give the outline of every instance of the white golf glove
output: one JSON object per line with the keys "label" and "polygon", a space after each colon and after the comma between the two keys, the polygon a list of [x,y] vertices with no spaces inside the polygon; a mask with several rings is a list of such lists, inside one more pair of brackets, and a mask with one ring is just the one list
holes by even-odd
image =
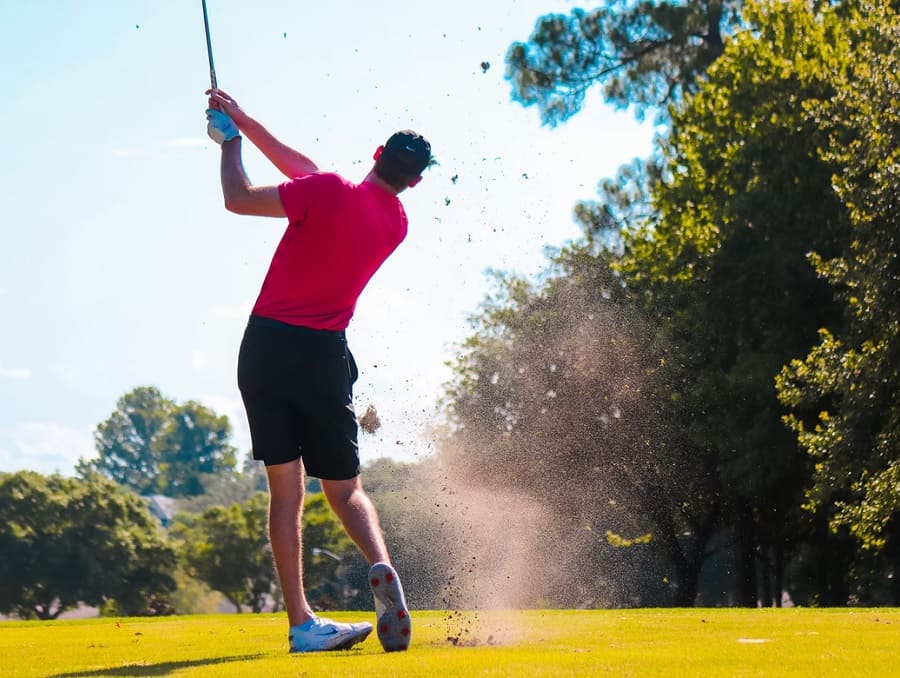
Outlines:
{"label": "white golf glove", "polygon": [[213,109],[206,109],[206,116],[208,120],[207,132],[210,138],[218,144],[225,142],[240,136],[239,130],[231,118],[225,113],[221,111]]}

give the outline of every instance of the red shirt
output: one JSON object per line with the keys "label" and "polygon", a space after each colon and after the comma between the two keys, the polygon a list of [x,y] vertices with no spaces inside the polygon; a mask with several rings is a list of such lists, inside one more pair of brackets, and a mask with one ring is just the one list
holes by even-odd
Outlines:
{"label": "red shirt", "polygon": [[348,326],[360,294],[374,273],[405,237],[407,232],[407,217],[397,196],[370,182],[354,184],[333,173],[315,173],[279,185],[279,193],[289,224],[275,252],[252,314],[314,329],[343,330]]}

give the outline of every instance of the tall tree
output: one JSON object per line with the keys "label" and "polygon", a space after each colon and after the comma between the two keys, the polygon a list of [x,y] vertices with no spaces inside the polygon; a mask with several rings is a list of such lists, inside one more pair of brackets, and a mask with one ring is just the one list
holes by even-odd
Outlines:
{"label": "tall tree", "polygon": [[849,530],[866,550],[886,555],[890,563],[885,579],[893,581],[893,604],[900,602],[900,243],[900,105],[900,11],[897,4],[862,1],[847,10],[848,44],[852,58],[827,64],[836,95],[812,108],[811,114],[829,134],[823,156],[841,169],[834,174],[834,189],[850,210],[852,231],[844,246],[832,259],[815,252],[810,258],[819,274],[832,284],[845,310],[846,326],[827,326],[820,330],[820,343],[803,359],[793,360],[779,375],[778,388],[781,401],[792,409],[787,421],[814,462],[813,481],[807,493],[807,509],[827,515],[833,532]]}
{"label": "tall tree", "polygon": [[[643,68],[630,69],[642,52],[598,48],[637,35],[607,27],[653,11],[660,3],[609,3],[592,15],[579,10],[567,17],[544,17],[529,43],[512,45],[507,62],[519,101],[540,106],[545,122],[554,125],[579,110],[585,91],[595,83],[605,86],[607,101],[637,108],[668,103],[669,124],[652,161],[629,164],[600,186],[600,200],[581,203],[575,210],[590,244],[624,254],[617,267],[630,291],[643,295],[647,311],[660,320],[656,348],[668,350],[669,418],[683,423],[680,443],[713,453],[727,495],[737,547],[738,602],[754,605],[758,594],[776,601],[791,554],[817,564],[811,599],[829,604],[847,602],[854,547],[847,537],[848,528],[877,550],[893,534],[897,473],[891,461],[896,448],[894,408],[896,389],[889,365],[897,365],[888,301],[897,297],[893,280],[896,216],[883,206],[896,205],[893,120],[883,109],[896,110],[887,45],[896,45],[896,2],[873,12],[874,3],[844,2],[752,2],[741,20],[725,11],[720,37],[741,25],[748,27],[723,41],[724,48],[690,61],[690,48],[679,52],[698,68],[678,71],[688,78],[660,77],[675,62],[650,58]],[[781,411],[771,382],[788,359],[808,353],[822,327],[830,328],[814,353],[782,374],[781,401],[792,405],[802,450],[778,421]],[[645,44],[658,57],[684,43],[659,38],[648,29]],[[825,279],[844,289],[843,299],[860,316],[847,322]],[[815,481],[808,507],[816,511],[811,522],[799,509],[811,473]],[[714,3],[683,3],[682,17],[702,7],[716,11]],[[862,408],[849,406],[863,392],[877,394]],[[874,214],[888,229],[860,228]],[[880,30],[858,23],[861,16],[878,17]],[[827,411],[828,421],[815,421],[819,411]],[[865,441],[878,430],[877,444]],[[885,319],[882,326],[862,316]],[[769,574],[757,577],[759,563]],[[854,91],[858,78],[868,83]]]}
{"label": "tall tree", "polygon": [[193,496],[204,493],[203,483],[204,477],[233,470],[236,464],[236,449],[230,444],[231,428],[227,416],[219,415],[196,401],[191,401],[176,407],[171,413],[167,425],[159,439],[159,453],[161,478],[160,489],[163,493],[172,496]]}
{"label": "tall tree", "polygon": [[79,473],[85,475],[95,471],[142,494],[158,492],[158,480],[160,473],[159,442],[169,423],[176,403],[163,396],[156,387],[138,387],[119,398],[114,411],[108,419],[98,425],[94,435],[98,458],[88,461],[80,460],[78,466]]}
{"label": "tall tree", "polygon": [[[731,504],[738,559],[738,603],[755,605],[759,590],[777,600],[786,562],[803,529],[796,511],[809,470],[807,460],[782,424],[773,382],[782,365],[811,346],[821,326],[840,326],[841,314],[828,288],[807,259],[811,250],[832,258],[850,231],[847,211],[831,187],[836,165],[818,155],[828,136],[805,111],[835,94],[825,66],[838,57],[842,41],[840,16],[833,10],[814,12],[806,2],[750,4],[747,18],[756,30],[737,35],[708,74],[708,80],[673,113],[672,131],[663,148],[663,171],[653,188],[654,216],[641,228],[626,234],[626,251],[620,268],[630,288],[643,294],[648,308],[664,320],[662,340],[669,345],[675,390],[689,434],[711,446],[717,455],[720,474]],[[845,603],[849,556],[845,540],[819,536],[819,547],[830,551],[829,572],[818,585],[821,602]],[[756,577],[759,555],[775,577]]]}
{"label": "tall tree", "polygon": [[110,480],[94,475],[83,481],[54,475],[46,477],[30,471],[15,473],[0,476],[0,611],[13,612],[24,618],[52,619],[80,602],[91,605],[113,603],[124,614],[153,614],[168,610],[165,597],[174,587],[175,554],[141,499]]}
{"label": "tall tree", "polygon": [[[571,248],[560,253],[556,261],[560,269],[537,290],[517,278],[502,278],[501,294],[488,301],[475,321],[476,333],[464,344],[448,394],[451,434],[444,453],[457,474],[472,470],[465,483],[502,490],[512,488],[538,500],[551,514],[555,538],[547,553],[535,553],[535,560],[556,565],[560,544],[567,543],[579,553],[566,559],[571,569],[558,579],[573,582],[594,579],[592,598],[599,599],[604,582],[590,574],[603,559],[618,559],[626,554],[612,552],[612,547],[644,544],[664,561],[664,574],[674,585],[671,603],[693,605],[698,579],[718,517],[715,473],[703,448],[673,445],[669,423],[660,415],[659,357],[650,349],[651,327],[628,302],[619,279],[584,248]],[[546,592],[554,604],[578,604],[560,597],[561,591]]]}
{"label": "tall tree", "polygon": [[726,37],[739,25],[741,0],[707,0],[663,1],[610,0],[594,10],[574,9],[569,15],[551,14],[539,18],[528,42],[514,42],[507,52],[507,76],[513,83],[513,97],[525,106],[537,105],[544,123],[555,126],[581,110],[587,90],[599,85],[607,101],[619,107],[632,106],[640,118],[648,108],[665,112],[665,107],[683,94],[694,90],[698,79],[723,51]]}
{"label": "tall tree", "polygon": [[120,398],[114,411],[108,419],[98,425],[95,435],[98,457],[90,460],[80,459],[76,469],[84,478],[95,471],[133,489],[140,494],[166,494],[177,497],[194,496],[203,493],[203,483],[210,475],[234,470],[237,452],[230,443],[231,427],[226,415],[221,416],[194,400],[180,405],[162,395],[156,387],[138,387]]}

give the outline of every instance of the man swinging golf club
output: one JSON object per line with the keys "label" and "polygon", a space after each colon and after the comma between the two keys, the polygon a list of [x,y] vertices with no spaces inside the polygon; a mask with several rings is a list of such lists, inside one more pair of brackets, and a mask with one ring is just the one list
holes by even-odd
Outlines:
{"label": "man swinging golf club", "polygon": [[[269,536],[290,625],[289,640],[292,653],[344,649],[363,641],[373,629],[370,623],[341,624],[315,615],[305,596],[302,575],[301,522],[305,473],[320,479],[326,499],[370,565],[369,579],[375,598],[378,637],[386,652],[408,649],[412,623],[398,575],[392,567],[375,509],[360,482],[356,419],[352,404],[352,385],[359,374],[344,335],[359,296],[369,279],[407,234],[407,218],[397,194],[419,182],[432,157],[429,142],[411,130],[397,132],[374,152],[374,166],[361,183],[355,184],[334,173],[320,172],[312,160],[278,141],[221,89],[210,89],[207,132],[221,147],[221,181],[226,209],[239,214],[288,218],[288,226],[275,252],[247,326],[239,351],[238,382],[249,423],[254,458],[265,462],[269,488]],[[243,134],[289,179],[277,186],[255,186],[250,182],[240,158]]]}

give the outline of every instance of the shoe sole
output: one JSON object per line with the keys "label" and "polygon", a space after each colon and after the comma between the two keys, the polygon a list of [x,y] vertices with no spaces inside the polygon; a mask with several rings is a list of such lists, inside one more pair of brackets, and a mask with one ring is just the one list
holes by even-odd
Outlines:
{"label": "shoe sole", "polygon": [[370,635],[372,628],[370,627],[344,639],[334,646],[314,649],[297,649],[291,648],[289,652],[292,654],[297,653],[299,654],[315,652],[322,652],[346,650],[359,643],[363,642]]}
{"label": "shoe sole", "polygon": [[373,593],[380,603],[384,606],[385,610],[377,620],[377,634],[383,648],[387,652],[408,650],[411,638],[411,619],[403,597],[397,576],[391,569],[386,567],[370,573],[370,585]]}
{"label": "shoe sole", "polygon": [[365,641],[371,632],[371,627],[369,629],[347,639],[333,648],[333,650],[346,650],[359,643]]}

